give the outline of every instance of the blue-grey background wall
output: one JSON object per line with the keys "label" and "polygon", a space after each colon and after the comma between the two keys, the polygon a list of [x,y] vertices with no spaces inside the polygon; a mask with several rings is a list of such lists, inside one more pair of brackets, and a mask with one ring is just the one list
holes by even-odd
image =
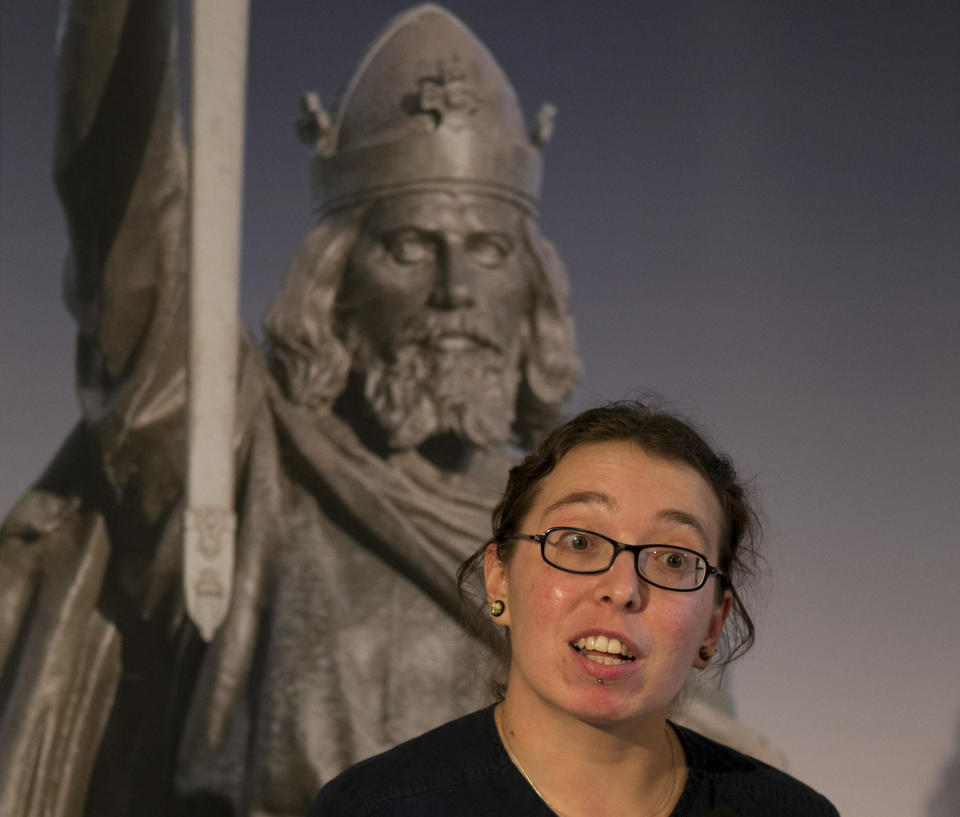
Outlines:
{"label": "blue-grey background wall", "polygon": [[[846,817],[934,816],[930,806],[949,764],[958,771],[960,704],[960,479],[956,463],[960,454],[960,220],[960,8],[954,2],[646,2],[450,0],[449,6],[484,39],[514,81],[529,117],[545,99],[559,106],[556,135],[548,150],[542,222],[568,263],[585,375],[570,408],[651,389],[702,423],[753,479],[766,512],[770,574],[761,593],[759,645],[732,673],[739,716],[786,752],[794,772],[831,796]],[[72,325],[60,298],[59,275],[67,241],[51,183],[55,3],[3,3],[0,61],[0,511],[5,511],[40,471],[78,415],[72,388]],[[310,221],[307,154],[292,131],[300,90],[315,89],[328,102],[379,28],[403,5],[385,0],[357,3],[253,0],[250,42],[243,315],[255,327]]]}

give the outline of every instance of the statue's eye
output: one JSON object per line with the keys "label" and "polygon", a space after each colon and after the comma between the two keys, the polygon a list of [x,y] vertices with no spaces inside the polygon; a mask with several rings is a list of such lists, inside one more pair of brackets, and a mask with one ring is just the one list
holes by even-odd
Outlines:
{"label": "statue's eye", "polygon": [[433,260],[436,254],[436,246],[434,241],[427,235],[412,229],[405,229],[382,236],[382,242],[385,249],[395,262],[406,265],[422,263]]}
{"label": "statue's eye", "polygon": [[512,244],[508,237],[499,233],[474,233],[467,238],[465,249],[470,259],[478,265],[490,268],[495,268],[503,265],[509,257],[512,250]]}

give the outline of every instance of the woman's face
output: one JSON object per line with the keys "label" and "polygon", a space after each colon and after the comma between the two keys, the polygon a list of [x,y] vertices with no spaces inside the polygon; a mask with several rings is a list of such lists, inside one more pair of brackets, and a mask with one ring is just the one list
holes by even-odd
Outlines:
{"label": "woman's face", "polygon": [[[651,716],[664,716],[691,668],[706,666],[698,654],[701,647],[716,642],[731,603],[728,592],[717,602],[716,576],[711,576],[703,588],[692,592],[674,592],[649,585],[636,574],[632,553],[620,553],[608,572],[590,575],[564,573],[543,562],[537,542],[518,540],[508,564],[499,563],[494,545],[486,553],[485,571],[488,599],[503,599],[507,609],[495,622],[509,627],[512,654],[507,697],[542,705],[592,722],[627,726]],[[628,544],[669,544],[699,551],[715,566],[723,520],[721,507],[709,484],[691,467],[650,455],[632,442],[587,443],[572,449],[540,484],[533,503],[518,532],[538,535],[550,527],[567,526],[588,529]],[[599,636],[618,640],[623,647],[614,657],[583,640]]]}

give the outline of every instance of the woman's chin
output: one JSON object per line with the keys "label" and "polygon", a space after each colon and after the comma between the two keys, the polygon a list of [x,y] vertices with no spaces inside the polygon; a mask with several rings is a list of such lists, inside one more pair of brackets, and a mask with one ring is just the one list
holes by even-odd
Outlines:
{"label": "woman's chin", "polygon": [[647,723],[662,723],[670,712],[671,699],[653,699],[635,691],[617,690],[615,684],[606,682],[596,685],[595,689],[582,690],[570,703],[567,709],[568,714],[584,722],[605,730],[630,730]]}

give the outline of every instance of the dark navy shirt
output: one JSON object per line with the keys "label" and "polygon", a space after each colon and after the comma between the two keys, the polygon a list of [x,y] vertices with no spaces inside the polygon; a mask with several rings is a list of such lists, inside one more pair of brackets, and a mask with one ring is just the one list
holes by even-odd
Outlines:
{"label": "dark navy shirt", "polygon": [[[501,743],[490,707],[449,723],[354,766],[324,786],[311,807],[307,817],[509,817],[551,817],[552,813],[509,759]],[[686,785],[670,817],[838,817],[837,811],[823,796],[783,772],[719,744],[683,727],[673,726],[682,744],[689,771]]]}

